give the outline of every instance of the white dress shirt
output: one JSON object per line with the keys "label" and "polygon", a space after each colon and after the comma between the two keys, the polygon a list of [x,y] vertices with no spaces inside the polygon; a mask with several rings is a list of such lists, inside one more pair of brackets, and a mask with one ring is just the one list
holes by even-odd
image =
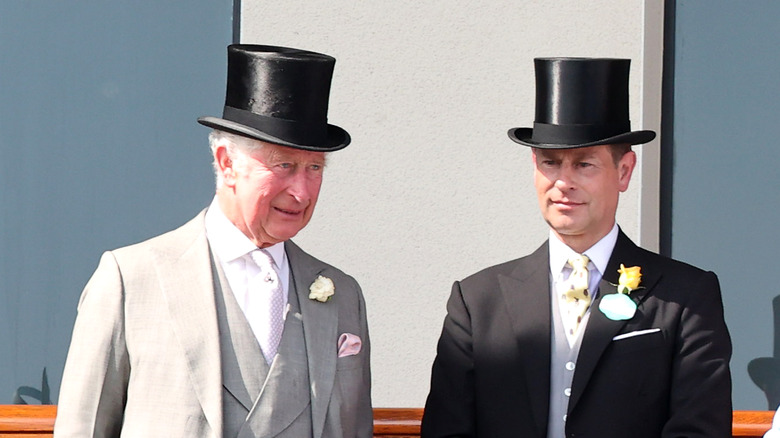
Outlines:
{"label": "white dress shirt", "polygon": [[[231,289],[240,307],[249,320],[247,314],[248,302],[250,298],[248,285],[250,277],[255,274],[257,268],[251,260],[250,253],[258,248],[223,214],[215,196],[205,215],[205,225],[207,237],[211,249],[217,257]],[[277,266],[286,303],[289,295],[289,274],[290,270],[283,242],[281,242],[263,249],[270,254]],[[250,326],[256,326],[255,322],[249,321]]]}
{"label": "white dress shirt", "polygon": [[[550,229],[549,244],[549,258],[550,273],[552,280],[552,286],[550,291],[552,299],[560,300],[559,308],[561,312],[561,318],[566,318],[566,300],[561,298],[560,294],[556,293],[559,284],[567,279],[572,269],[567,263],[570,257],[577,253],[560,240],[554,232]],[[618,237],[618,227],[615,223],[610,232],[590,248],[583,253],[591,260],[588,264],[589,276],[589,288],[592,302],[598,297],[598,286],[605,271]],[[585,314],[578,330],[573,336],[567,332],[568,343],[572,346],[585,328],[589,319],[590,307]]]}

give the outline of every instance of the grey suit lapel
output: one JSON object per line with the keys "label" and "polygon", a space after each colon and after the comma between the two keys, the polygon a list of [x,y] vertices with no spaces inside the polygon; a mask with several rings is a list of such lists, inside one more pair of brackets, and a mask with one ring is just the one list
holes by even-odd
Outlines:
{"label": "grey suit lapel", "polygon": [[219,289],[216,293],[220,336],[223,384],[227,390],[243,405],[247,413],[251,410],[260,393],[264,382],[268,374],[269,368],[262,354],[260,346],[225,277],[218,259],[214,256],[215,273],[220,282],[214,286]]}
{"label": "grey suit lapel", "polygon": [[173,326],[186,357],[192,383],[206,418],[217,437],[222,437],[222,395],[219,336],[214,295],[214,283],[211,260],[204,224],[204,212],[178,230],[178,232],[170,235],[171,243],[168,250],[161,250],[154,263]]}
{"label": "grey suit lapel", "polygon": [[510,316],[512,326],[518,345],[520,364],[525,376],[529,394],[527,394],[539,435],[546,429],[549,409],[551,341],[551,310],[549,274],[549,248],[547,242],[531,255],[523,259],[510,276],[499,275],[499,283],[504,300]]}
{"label": "grey suit lapel", "polygon": [[315,259],[305,253],[291,241],[286,241],[285,246],[290,265],[292,279],[298,294],[302,317],[305,345],[307,354],[311,392],[313,434],[314,438],[319,438],[322,434],[335,379],[336,367],[336,345],[338,322],[338,308],[334,300],[338,300],[338,284],[334,297],[326,303],[308,299],[309,288],[319,274],[323,273],[324,266]]}
{"label": "grey suit lapel", "polygon": [[311,399],[305,341],[304,340],[302,316],[299,312],[295,290],[290,289],[290,309],[285,321],[284,331],[277,355],[272,363],[259,397],[247,420],[247,425],[238,437],[275,437],[283,431],[288,435],[295,435],[306,429],[305,435],[311,434],[311,424],[308,420],[308,415],[296,424],[294,433],[286,429],[309,407]]}

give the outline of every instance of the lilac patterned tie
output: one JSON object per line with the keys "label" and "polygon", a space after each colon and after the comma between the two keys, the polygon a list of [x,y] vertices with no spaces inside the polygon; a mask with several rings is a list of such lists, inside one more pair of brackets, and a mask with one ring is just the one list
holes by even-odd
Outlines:
{"label": "lilac patterned tie", "polygon": [[568,317],[565,324],[569,336],[576,334],[584,316],[590,305],[591,301],[591,295],[589,289],[589,271],[587,266],[589,261],[588,256],[577,254],[568,259],[568,264],[572,267],[572,271],[568,278],[563,284],[564,294],[563,298],[567,301]]}
{"label": "lilac patterned tie", "polygon": [[249,281],[249,292],[252,296],[250,302],[248,318],[259,343],[267,363],[271,363],[277,352],[282,335],[284,324],[284,318],[285,302],[283,289],[275,262],[268,252],[261,249],[253,250],[250,256],[260,271]]}

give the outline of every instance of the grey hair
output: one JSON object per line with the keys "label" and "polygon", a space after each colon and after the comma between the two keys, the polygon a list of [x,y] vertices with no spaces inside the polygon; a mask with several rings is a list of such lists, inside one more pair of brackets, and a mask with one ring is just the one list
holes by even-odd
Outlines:
{"label": "grey hair", "polygon": [[215,173],[216,187],[220,188],[224,180],[220,172],[215,153],[218,147],[224,146],[229,156],[233,162],[239,166],[243,165],[246,155],[259,151],[265,144],[259,141],[253,141],[246,137],[215,129],[209,135],[209,143],[213,158],[213,165]]}

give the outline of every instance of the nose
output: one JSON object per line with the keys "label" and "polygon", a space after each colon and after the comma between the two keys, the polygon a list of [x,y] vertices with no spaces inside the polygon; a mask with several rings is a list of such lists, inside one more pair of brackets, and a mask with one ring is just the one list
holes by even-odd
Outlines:
{"label": "nose", "polygon": [[560,168],[555,180],[554,184],[556,188],[562,191],[566,190],[573,189],[575,185],[574,182],[574,173],[571,165],[562,165]]}
{"label": "nose", "polygon": [[288,191],[297,201],[303,203],[308,201],[311,197],[310,188],[306,177],[304,172],[296,172],[291,178],[289,186]]}

